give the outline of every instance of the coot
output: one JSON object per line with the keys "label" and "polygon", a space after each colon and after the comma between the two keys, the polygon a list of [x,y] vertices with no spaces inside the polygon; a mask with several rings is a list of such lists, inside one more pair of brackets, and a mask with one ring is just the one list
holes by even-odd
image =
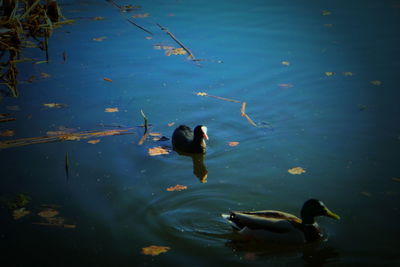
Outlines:
{"label": "coot", "polygon": [[208,140],[207,131],[207,126],[199,125],[194,128],[194,131],[189,127],[185,125],[181,125],[176,128],[172,136],[172,144],[174,149],[182,152],[191,153],[206,153],[206,144],[204,139]]}

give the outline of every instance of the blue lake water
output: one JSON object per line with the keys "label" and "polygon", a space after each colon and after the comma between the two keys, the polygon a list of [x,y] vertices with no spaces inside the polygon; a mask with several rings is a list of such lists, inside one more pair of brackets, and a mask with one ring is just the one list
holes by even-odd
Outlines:
{"label": "blue lake water", "polygon": [[[155,142],[149,137],[143,145],[138,145],[144,129],[136,127],[133,134],[101,137],[98,144],[89,144],[87,140],[58,142],[0,149],[0,196],[11,196],[22,193],[32,198],[27,208],[33,213],[18,220],[13,219],[9,210],[1,208],[0,248],[14,267],[37,263],[46,266],[160,266],[171,264],[182,266],[268,265],[275,266],[400,266],[400,255],[398,249],[399,228],[400,172],[399,168],[400,134],[399,76],[400,64],[400,0],[381,1],[274,1],[270,0],[234,1],[155,1],[117,2],[121,5],[133,4],[142,6],[135,12],[122,12],[106,1],[60,1],[64,17],[77,21],[55,30],[49,42],[50,64],[19,63],[19,98],[4,98],[0,104],[0,113],[10,113],[18,120],[0,124],[0,130],[13,129],[16,135],[1,140],[43,136],[48,132],[68,128],[80,131],[115,129],[100,124],[133,127],[144,123],[139,110],[144,110],[153,131],[170,138],[176,126],[183,124],[193,127],[201,123],[208,127],[208,150],[204,160],[209,175],[203,184],[193,173],[192,159],[173,152],[168,155],[150,156],[147,149],[162,145],[170,145],[169,141]],[[277,209],[298,215],[303,202],[310,198],[318,198],[341,217],[340,221],[318,217],[319,223],[326,233],[328,239],[312,246],[281,248],[235,242],[230,227],[219,214],[232,210]],[[55,205],[66,223],[75,225],[74,230],[33,224],[44,204]],[[168,28],[200,61],[193,62],[180,55],[166,56],[164,50],[153,49],[157,45],[179,47],[156,23]],[[246,113],[256,124],[256,128],[241,114],[241,104],[195,94],[199,92],[246,102]],[[155,256],[141,255],[141,249],[151,245],[171,247],[168,252]],[[21,56],[44,60],[44,53],[36,49],[26,49]],[[125,21],[132,16],[146,13],[148,17],[132,19],[138,24],[152,32],[153,36]],[[172,193],[165,189],[178,184],[187,186],[187,190]],[[63,108],[45,108],[43,103],[61,103],[69,105]],[[307,172],[293,176],[287,170],[300,166]],[[69,157],[69,180],[65,173],[65,152]],[[118,108],[119,112],[107,113],[105,108]],[[32,75],[37,77],[32,83],[26,82]],[[228,143],[234,141],[240,143],[232,148]],[[100,15],[104,20],[93,20]]]}

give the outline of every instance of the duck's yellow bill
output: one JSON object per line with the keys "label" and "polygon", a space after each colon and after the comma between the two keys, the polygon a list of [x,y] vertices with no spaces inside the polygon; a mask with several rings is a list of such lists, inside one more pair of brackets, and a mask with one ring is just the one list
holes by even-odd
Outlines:
{"label": "duck's yellow bill", "polygon": [[334,219],[339,220],[340,220],[340,216],[332,212],[328,209],[326,209],[326,216],[327,216]]}

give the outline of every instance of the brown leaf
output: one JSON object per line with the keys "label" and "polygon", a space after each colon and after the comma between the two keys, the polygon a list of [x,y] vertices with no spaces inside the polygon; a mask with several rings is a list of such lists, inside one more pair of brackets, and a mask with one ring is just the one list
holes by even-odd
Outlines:
{"label": "brown leaf", "polygon": [[67,107],[68,105],[60,103],[46,103],[41,105],[45,106],[43,107],[52,108],[58,108]]}
{"label": "brown leaf", "polygon": [[59,214],[60,213],[56,210],[51,208],[48,208],[43,210],[38,213],[39,216],[45,218],[50,218],[55,216]]}
{"label": "brown leaf", "polygon": [[228,142],[228,145],[232,147],[236,146],[240,143],[239,142],[233,141],[232,142]]}
{"label": "brown leaf", "polygon": [[148,134],[151,136],[160,136],[163,134],[156,132],[152,132]]}
{"label": "brown leaf", "polygon": [[94,139],[96,140],[91,140],[86,143],[95,144],[96,144],[100,142],[100,139]]}
{"label": "brown leaf", "polygon": [[110,113],[117,112],[120,110],[117,108],[106,108],[105,111],[106,112]]}
{"label": "brown leaf", "polygon": [[101,16],[97,16],[92,19],[94,20],[104,20],[105,18]]}
{"label": "brown leaf", "polygon": [[167,56],[176,55],[183,55],[187,54],[187,51],[182,48],[175,48],[173,49],[167,50],[166,53]]}
{"label": "brown leaf", "polygon": [[148,13],[144,13],[142,14],[138,14],[132,15],[132,18],[144,18],[149,17],[150,14]]}
{"label": "brown leaf", "polygon": [[103,78],[103,80],[109,82],[113,82],[113,80],[108,78]]}
{"label": "brown leaf", "polygon": [[94,41],[101,42],[108,37],[104,36],[101,36],[103,37],[93,38],[91,39]]}
{"label": "brown leaf", "polygon": [[7,129],[5,130],[4,130],[0,132],[0,136],[6,137],[10,137],[15,135],[15,130]]}
{"label": "brown leaf", "polygon": [[178,185],[172,186],[167,188],[166,191],[179,191],[186,190],[187,188],[187,186],[185,186],[177,184]]}
{"label": "brown leaf", "polygon": [[291,174],[295,175],[299,175],[306,172],[302,167],[295,167],[290,169],[287,171]]}
{"label": "brown leaf", "polygon": [[150,148],[148,149],[148,153],[150,156],[154,156],[168,154],[171,152],[169,150],[160,146],[156,147]]}
{"label": "brown leaf", "polygon": [[157,246],[153,245],[151,246],[142,248],[142,249],[141,253],[145,255],[157,256],[158,255],[162,253],[164,253],[171,249],[167,246]]}
{"label": "brown leaf", "polygon": [[19,208],[21,209],[17,209],[13,211],[13,217],[16,221],[17,220],[31,213],[31,212],[27,210],[24,208]]}
{"label": "brown leaf", "polygon": [[282,61],[281,64],[286,66],[290,66],[290,62],[288,61]]}

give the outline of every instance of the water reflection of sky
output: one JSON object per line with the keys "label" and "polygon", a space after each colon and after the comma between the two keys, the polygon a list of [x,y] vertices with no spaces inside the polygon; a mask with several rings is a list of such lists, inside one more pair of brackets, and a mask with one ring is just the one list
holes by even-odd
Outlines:
{"label": "water reflection of sky", "polygon": [[[41,136],[62,126],[79,130],[101,130],[98,125],[115,123],[130,126],[144,123],[139,110],[144,109],[154,131],[170,137],[177,124],[207,124],[210,140],[205,162],[208,172],[207,183],[200,183],[193,173],[192,159],[174,154],[150,158],[147,149],[158,144],[150,140],[142,146],[137,145],[143,131],[137,127],[133,135],[105,137],[96,145],[74,141],[13,148],[0,151],[2,173],[0,181],[1,195],[23,193],[33,198],[29,208],[36,212],[43,203],[61,204],[63,215],[78,226],[75,230],[39,228],[31,224],[32,218],[15,222],[2,211],[6,226],[0,233],[2,247],[13,253],[19,251],[27,259],[46,260],[38,254],[44,251],[73,263],[128,265],[132,263],[154,264],[191,263],[205,265],[253,263],[279,265],[286,264],[303,265],[313,257],[318,261],[333,260],[339,264],[376,264],[395,265],[399,260],[396,248],[399,190],[395,177],[399,177],[397,166],[400,141],[398,93],[399,48],[399,1],[344,1],[312,3],[305,1],[282,2],[278,1],[221,1],[206,3],[195,1],[164,1],[138,2],[143,8],[136,13],[149,13],[151,17],[134,20],[155,33],[152,40],[145,39],[146,33],[126,22],[131,13],[121,13],[106,2],[87,1],[83,2],[65,1],[62,11],[67,18],[79,18],[76,23],[56,30],[50,41],[50,64],[32,65],[26,62],[20,65],[20,81],[44,72],[52,76],[31,83],[21,82],[19,99],[2,99],[0,113],[7,112],[7,106],[19,105],[20,111],[11,111],[18,120],[14,123],[2,124],[0,129],[14,128],[17,138]],[[328,234],[328,240],[316,247],[297,250],[257,249],[230,241],[230,229],[218,215],[229,210],[254,209],[279,209],[297,214],[304,200],[311,197],[320,198],[343,218],[339,223],[322,218],[318,221]],[[202,62],[200,67],[181,56],[165,56],[164,51],[152,49],[154,44],[177,45],[153,23],[160,23],[176,35]],[[241,104],[195,95],[196,91],[247,102],[246,112],[256,123],[267,127],[253,127],[240,113]],[[140,255],[141,248],[152,244],[171,246],[171,251],[157,257]],[[70,179],[66,183],[64,165],[65,151],[70,155]],[[42,103],[67,103],[69,108],[45,109]],[[181,192],[166,192],[166,188],[177,184],[187,185],[188,189]],[[303,175],[290,175],[287,170],[298,165],[306,169]],[[36,50],[24,50],[24,56],[42,58],[43,54]],[[119,107],[119,113],[104,113],[107,107]],[[230,141],[240,142],[235,148],[227,146]],[[62,65],[62,54],[65,50],[68,60]],[[104,16],[100,22],[85,18]],[[92,40],[103,36],[107,37],[101,43]],[[375,79],[383,83],[379,86],[371,84]],[[37,247],[32,240],[44,240]],[[330,15],[321,15],[323,10],[331,11]],[[335,72],[331,77],[324,72]]]}

